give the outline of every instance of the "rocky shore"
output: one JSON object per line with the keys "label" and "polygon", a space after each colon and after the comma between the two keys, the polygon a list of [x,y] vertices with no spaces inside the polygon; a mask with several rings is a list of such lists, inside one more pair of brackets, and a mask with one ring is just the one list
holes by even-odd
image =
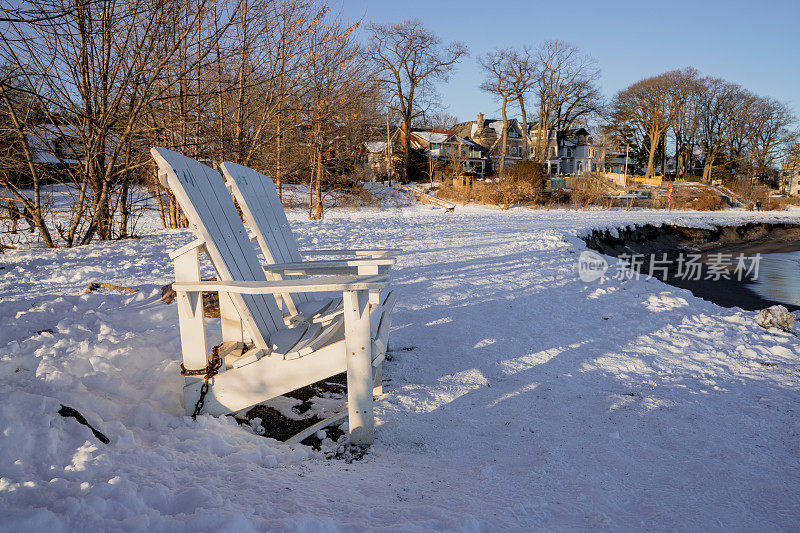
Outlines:
{"label": "rocky shore", "polygon": [[[589,248],[603,254],[631,261],[630,256],[636,256],[641,274],[650,274],[652,259],[661,260],[666,253],[667,262],[652,265],[659,279],[669,284],[687,289],[697,296],[725,307],[738,307],[748,310],[759,310],[779,303],[792,310],[800,309],[799,305],[768,299],[752,290],[754,282],[751,276],[739,276],[734,263],[728,267],[729,277],[708,274],[712,263],[718,260],[721,254],[735,263],[737,257],[753,258],[758,254],[784,253],[800,251],[800,225],[784,223],[749,223],[738,226],[715,226],[708,228],[696,228],[674,225],[657,226],[648,224],[640,226],[622,228],[615,231],[605,230],[592,232],[583,238]],[[684,276],[686,268],[679,258],[685,259],[690,255],[699,255],[706,272],[697,279]],[[658,269],[663,265],[667,268],[666,273]]]}

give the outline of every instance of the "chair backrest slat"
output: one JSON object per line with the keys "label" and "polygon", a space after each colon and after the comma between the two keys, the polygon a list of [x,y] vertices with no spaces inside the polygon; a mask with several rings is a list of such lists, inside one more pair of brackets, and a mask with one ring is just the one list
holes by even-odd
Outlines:
{"label": "chair backrest slat", "polygon": [[[274,184],[270,178],[250,168],[232,162],[223,162],[222,169],[249,225],[256,235],[259,245],[266,256],[276,263],[299,262],[303,260]],[[289,296],[296,304],[310,299],[306,294],[293,294]]]}
{"label": "chair backrest slat", "polygon": [[[218,172],[194,160],[164,148],[152,148],[151,153],[166,175],[168,183],[195,230],[205,241],[206,249],[221,281],[266,281],[267,279],[236,210],[233,201]],[[259,347],[265,347],[271,334],[284,327],[282,315],[271,295],[240,295],[232,298],[249,332]]]}

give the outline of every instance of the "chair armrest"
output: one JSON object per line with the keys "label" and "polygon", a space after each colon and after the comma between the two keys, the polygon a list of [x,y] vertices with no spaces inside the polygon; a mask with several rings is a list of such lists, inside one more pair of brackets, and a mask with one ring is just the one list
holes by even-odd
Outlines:
{"label": "chair armrest", "polygon": [[300,253],[305,256],[326,255],[341,255],[364,256],[370,256],[374,258],[390,257],[398,255],[402,253],[402,249],[392,248],[388,248],[384,249],[354,249],[332,250],[301,250]]}
{"label": "chair armrest", "polygon": [[396,263],[396,259],[392,257],[390,258],[380,258],[370,259],[366,258],[356,259],[307,261],[300,262],[266,265],[262,265],[264,271],[283,274],[288,273],[312,273],[322,271],[329,271],[337,269],[376,266],[374,267],[389,266]]}
{"label": "chair armrest", "polygon": [[331,276],[290,280],[268,281],[210,281],[188,282],[175,282],[171,285],[176,292],[222,292],[242,294],[272,294],[344,291],[380,290],[388,286],[388,276],[382,275],[375,276]]}
{"label": "chair armrest", "polygon": [[202,247],[206,242],[202,239],[198,238],[187,244],[183,246],[168,253],[169,257],[173,260],[188,252]]}

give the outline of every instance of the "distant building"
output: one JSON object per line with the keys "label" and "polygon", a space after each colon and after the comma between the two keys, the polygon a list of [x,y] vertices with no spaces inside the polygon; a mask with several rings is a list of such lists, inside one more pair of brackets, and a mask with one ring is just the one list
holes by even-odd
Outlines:
{"label": "distant building", "polygon": [[[558,174],[560,167],[560,163],[558,143],[558,132],[552,131],[547,142],[542,141],[544,153],[544,170],[547,175]],[[535,125],[531,125],[528,132],[529,146],[529,157],[532,161],[536,156],[536,151],[539,146],[539,130]],[[547,135],[543,132],[543,137]]]}
{"label": "distant building", "polygon": [[[502,143],[503,121],[496,119],[485,119],[483,113],[478,113],[475,121],[463,122],[455,125],[453,129],[456,135],[463,139],[467,139],[480,146],[482,151],[491,163],[495,171],[499,170],[499,165],[502,153]],[[524,151],[524,140],[522,128],[516,119],[508,119],[507,124],[507,133],[505,166],[508,167],[523,159]]]}
{"label": "distant building", "polygon": [[387,175],[387,168],[386,163],[388,159],[387,141],[370,141],[364,143],[364,152],[363,161],[364,165],[370,169],[372,173],[372,177],[383,176]]}
{"label": "distant building", "polygon": [[[452,130],[437,130],[418,128],[410,128],[410,143],[412,148],[425,151],[426,155],[437,160],[438,162],[460,168],[464,173],[471,173],[481,177],[485,176],[487,160],[483,147],[469,139],[459,136]],[[396,150],[402,150],[404,135],[406,135],[402,126],[396,132],[395,141]]]}
{"label": "distant building", "polygon": [[[577,128],[552,132],[547,142],[546,153],[543,164],[546,175],[569,175],[580,176],[590,172],[598,172],[603,170],[606,163],[606,157],[609,153],[609,147],[596,144],[593,138],[585,128]],[[532,127],[529,134],[530,153],[533,157],[539,142],[538,135],[538,129]],[[624,152],[622,157],[624,165]],[[619,154],[613,153],[616,157]]]}
{"label": "distant building", "polygon": [[[70,125],[42,124],[33,128],[27,135],[28,144],[31,149],[31,153],[34,164],[45,165],[52,167],[61,168],[85,163],[85,151],[84,140],[78,127]],[[106,152],[109,156],[113,153],[119,138],[114,133],[106,137]],[[122,163],[123,155],[117,154],[117,162]]]}
{"label": "distant building", "polygon": [[601,162],[604,155],[603,150],[595,146],[593,138],[585,128],[579,128],[559,131],[557,136],[558,142],[558,152],[561,168],[559,173],[579,176],[589,172],[598,172],[601,168]]}
{"label": "distant building", "polygon": [[[528,160],[534,160],[537,148],[541,144],[544,149],[542,165],[546,176],[581,176],[591,172],[605,172],[624,173],[626,165],[628,173],[634,173],[637,164],[624,149],[604,137],[597,143],[588,130],[582,127],[550,132],[546,141],[540,141],[538,128],[532,124],[527,131]],[[478,113],[475,120],[455,124],[453,130],[458,137],[470,140],[480,146],[495,172],[499,171],[499,162],[501,153],[503,121],[495,119],[486,119],[482,113]],[[508,167],[524,159],[525,141],[525,133],[517,119],[508,119],[507,124],[507,142],[504,164]]]}
{"label": "distant building", "polygon": [[779,186],[782,193],[791,196],[795,196],[800,194],[800,143],[794,143],[791,148],[787,160],[781,166],[779,177]]}
{"label": "distant building", "polygon": [[665,172],[662,172],[660,164],[654,168],[656,173],[676,176],[680,173],[694,175],[698,175],[702,173],[704,160],[704,150],[702,146],[696,144],[692,149],[690,154],[688,143],[683,150],[677,156],[669,156],[666,161]]}

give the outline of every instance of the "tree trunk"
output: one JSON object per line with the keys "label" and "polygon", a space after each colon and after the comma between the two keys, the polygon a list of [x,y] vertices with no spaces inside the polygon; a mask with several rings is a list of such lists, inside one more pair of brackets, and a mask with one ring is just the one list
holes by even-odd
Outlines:
{"label": "tree trunk", "polygon": [[649,136],[650,142],[648,159],[648,163],[645,175],[645,179],[650,179],[653,175],[654,160],[656,152],[660,137],[660,130],[656,129],[651,129]]}
{"label": "tree trunk", "polygon": [[[95,194],[96,199],[93,203],[94,213],[86,232],[80,242],[80,245],[86,245],[90,243],[96,233],[103,231],[107,222],[109,215],[108,211],[109,181],[103,176],[100,187],[99,194]],[[101,240],[107,238],[107,235],[100,233]]]}
{"label": "tree trunk", "polygon": [[529,148],[528,127],[526,111],[524,103],[524,99],[521,94],[518,98],[521,111],[523,131],[523,160],[529,160]]}
{"label": "tree trunk", "polygon": [[499,173],[502,173],[505,169],[505,162],[507,146],[507,137],[508,123],[506,110],[508,98],[505,94],[502,97],[502,109],[501,107],[502,114],[503,130],[501,136],[501,154],[499,166]]}
{"label": "tree trunk", "polygon": [[129,194],[129,184],[127,178],[125,178],[122,185],[120,200],[120,228],[119,237],[124,238],[128,236],[129,208],[128,196]]}
{"label": "tree trunk", "polygon": [[310,177],[309,182],[309,197],[308,214],[310,220],[314,218],[313,210],[314,202],[314,187],[316,179],[316,173],[318,154],[319,150],[317,145],[315,143],[314,148],[312,153],[312,157]]}
{"label": "tree trunk", "polygon": [[165,213],[165,207],[162,196],[161,192],[157,187],[156,192],[156,199],[158,203],[160,221],[163,229],[168,229]]}
{"label": "tree trunk", "polygon": [[711,177],[713,166],[713,156],[710,155],[706,157],[703,168],[702,179],[702,183],[711,183]]}
{"label": "tree trunk", "polygon": [[281,169],[281,124],[280,115],[279,113],[277,124],[277,136],[276,159],[276,171],[275,182],[279,198],[282,203],[282,192]]}
{"label": "tree trunk", "polygon": [[320,157],[318,157],[317,166],[315,209],[314,218],[316,220],[321,220],[323,216],[323,208],[321,187],[322,185],[324,168],[322,162],[322,153],[320,153]]}
{"label": "tree trunk", "polygon": [[169,202],[169,210],[170,228],[175,229],[179,227],[179,217],[176,199],[175,198],[170,191],[167,191]]}
{"label": "tree trunk", "polygon": [[404,118],[404,143],[403,166],[402,183],[408,183],[409,179],[411,159],[410,149],[411,151],[410,134],[410,124],[411,116],[408,112]]}

